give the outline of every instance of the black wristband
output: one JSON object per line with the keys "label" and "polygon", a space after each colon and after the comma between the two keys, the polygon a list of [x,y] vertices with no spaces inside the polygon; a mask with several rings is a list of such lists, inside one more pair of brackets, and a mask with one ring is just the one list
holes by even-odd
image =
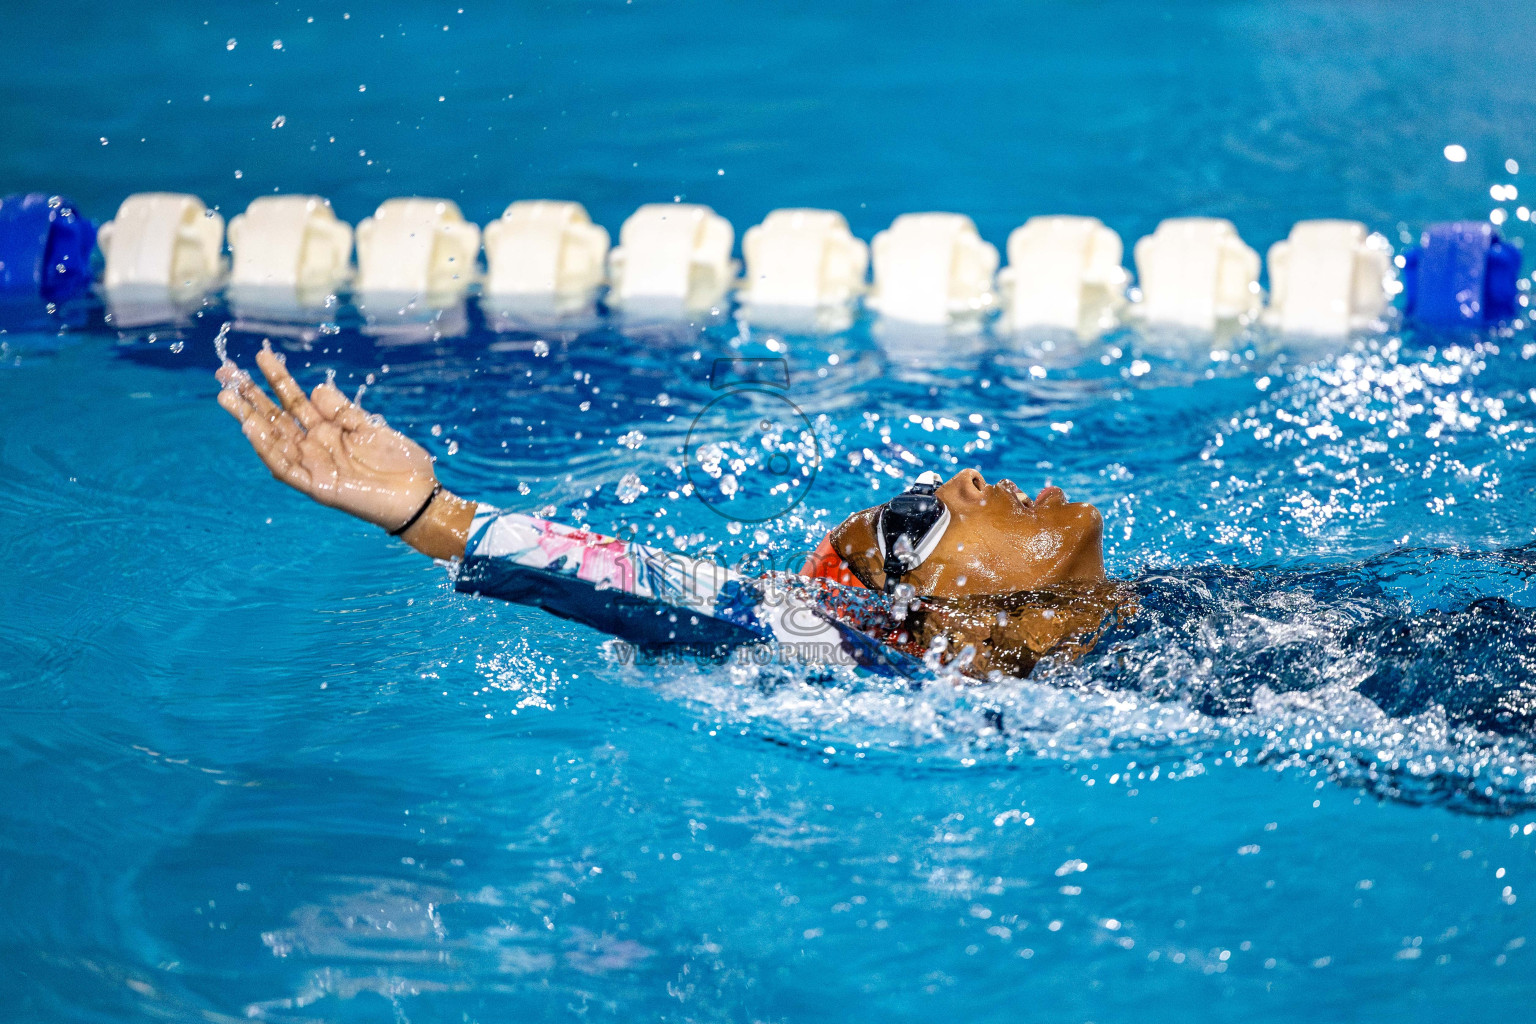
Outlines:
{"label": "black wristband", "polygon": [[392,537],[399,537],[419,521],[443,489],[440,483],[438,483],[418,510],[402,525],[396,529],[389,531],[388,535]]}

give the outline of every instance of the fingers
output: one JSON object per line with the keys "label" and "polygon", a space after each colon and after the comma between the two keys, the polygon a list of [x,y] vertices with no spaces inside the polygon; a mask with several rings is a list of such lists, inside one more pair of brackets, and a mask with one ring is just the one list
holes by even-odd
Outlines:
{"label": "fingers", "polygon": [[277,408],[249,378],[230,365],[230,371],[219,375],[224,384],[218,396],[219,405],[242,425],[242,431],[257,454],[275,475],[296,486],[301,486],[292,479],[286,469],[299,462],[301,433],[291,417]]}
{"label": "fingers", "polygon": [[281,358],[269,348],[264,347],[256,356],[257,363],[285,410],[297,420],[307,431],[321,421],[321,415],[312,405],[286,368]]}
{"label": "fingers", "polygon": [[311,400],[312,405],[324,418],[343,430],[356,430],[369,425],[367,415],[360,407],[349,401],[336,385],[331,381],[326,381],[315,388],[312,393]]}
{"label": "fingers", "polygon": [[230,394],[239,398],[242,407],[250,409],[251,414],[259,414],[263,419],[272,422],[284,415],[259,386],[243,371],[233,368],[229,374],[219,374],[224,386],[222,394]]}
{"label": "fingers", "polygon": [[291,461],[297,462],[304,437],[289,417],[279,411],[276,419],[269,419],[257,409],[254,414],[242,419],[242,429],[254,447],[258,447],[258,455],[263,454],[263,445],[268,452],[278,452]]}
{"label": "fingers", "polygon": [[318,385],[307,400],[278,355],[264,348],[257,356],[257,362],[282,403],[281,410],[251,378],[228,359],[216,372],[216,376],[225,389],[234,391],[239,400],[228,404],[221,402],[238,420],[256,413],[276,425],[287,420],[296,429],[301,425],[306,432],[324,421],[332,422],[343,431],[354,431],[373,425],[368,415],[361,407],[349,400],[331,379]]}
{"label": "fingers", "polygon": [[274,403],[264,390],[247,375],[242,375],[242,379],[237,384],[237,390],[240,396],[252,406],[256,414],[273,425],[284,429],[285,433],[299,433],[299,427],[294,418]]}
{"label": "fingers", "polygon": [[243,424],[246,419],[256,415],[254,407],[240,395],[239,391],[235,387],[227,385],[220,392],[217,399],[219,404],[235,419]]}
{"label": "fingers", "polygon": [[266,347],[256,357],[264,375],[283,403],[279,408],[262,387],[230,361],[221,366],[216,375],[223,385],[218,403],[240,423],[247,440],[275,477],[322,501],[321,492],[338,473],[338,462],[344,458],[344,438],[373,425],[365,411],[347,399],[331,380],[315,387],[312,399],[306,398],[279,357]]}
{"label": "fingers", "polygon": [[305,433],[293,417],[273,403],[262,388],[253,381],[247,373],[232,368],[229,373],[221,373],[220,377],[226,382],[220,396],[220,405],[243,423],[250,418],[257,418],[277,429],[287,440],[297,443]]}
{"label": "fingers", "polygon": [[[226,361],[215,374],[223,386],[218,396],[219,405],[241,424],[243,433],[257,455],[275,478],[310,496],[320,498],[316,491],[325,487],[316,479],[334,477],[336,470],[327,448],[336,442],[337,427],[325,420],[310,404],[274,353],[265,348],[256,358],[268,380],[284,401],[284,408],[279,408],[255,382],[232,362]],[[299,425],[306,417],[327,436],[309,444],[312,437]]]}
{"label": "fingers", "polygon": [[283,436],[282,431],[254,416],[243,421],[243,432],[258,456],[276,478],[305,493],[309,493],[310,477],[300,464],[301,456],[298,446]]}

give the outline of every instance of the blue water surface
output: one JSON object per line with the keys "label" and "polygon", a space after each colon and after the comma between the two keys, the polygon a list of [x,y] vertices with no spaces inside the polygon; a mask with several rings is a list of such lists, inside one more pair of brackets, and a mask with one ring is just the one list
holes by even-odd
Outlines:
{"label": "blue water surface", "polygon": [[[0,602],[0,1002],[7,1020],[631,1021],[1299,1019],[1438,1022],[1525,1018],[1532,996],[1536,846],[1536,473],[1536,334],[1527,326],[1460,336],[1400,328],[1332,343],[1281,338],[1255,327],[1217,337],[1119,329],[1101,340],[915,334],[865,319],[834,335],[793,334],[718,312],[691,323],[605,320],[513,328],[469,305],[464,324],[407,344],[344,309],[326,332],[282,332],[212,303],[180,324],[110,325],[93,305],[0,335]],[[742,230],[781,205],[835,207],[865,239],[905,211],[965,211],[994,244],[1032,213],[1093,213],[1132,241],[1168,215],[1224,215],[1262,252],[1302,217],[1356,217],[1401,248],[1428,221],[1496,216],[1519,242],[1530,223],[1491,186],[1528,187],[1536,9],[1525,3],[1124,2],[932,4],[210,4],[13,4],[0,11],[0,191],[62,190],[103,220],[133,190],[192,190],[229,216],[270,191],[321,192],[352,222],[392,195],[445,195],[482,224],[518,197],[578,198],[612,231],[642,201],[708,202]],[[1104,510],[1110,571],[1136,582],[1142,611],[1084,660],[978,688],[739,664],[633,664],[602,635],[538,611],[454,594],[445,572],[379,533],[275,485],[214,401],[215,336],[244,364],[269,339],[308,385],[328,372],[436,454],[454,491],[737,564],[789,562],[845,515],[895,494],[918,467],[1055,483]],[[806,500],[765,523],[737,523],[689,493],[685,451],[719,358],[783,359],[822,456]]]}

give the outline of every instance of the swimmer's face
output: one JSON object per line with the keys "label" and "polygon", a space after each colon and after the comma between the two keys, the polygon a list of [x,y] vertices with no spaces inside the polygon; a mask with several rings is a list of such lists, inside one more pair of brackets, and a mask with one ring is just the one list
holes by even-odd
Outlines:
{"label": "swimmer's face", "polygon": [[[950,511],[951,523],[932,555],[903,578],[918,594],[949,598],[1042,589],[1062,583],[1102,581],[1105,577],[1102,555],[1102,516],[1092,504],[1068,502],[1059,487],[1047,486],[1031,499],[1008,479],[989,485],[978,470],[961,471],[937,489],[936,495]],[[886,582],[874,534],[878,508],[857,513],[833,532],[832,543],[855,573],[878,589]]]}

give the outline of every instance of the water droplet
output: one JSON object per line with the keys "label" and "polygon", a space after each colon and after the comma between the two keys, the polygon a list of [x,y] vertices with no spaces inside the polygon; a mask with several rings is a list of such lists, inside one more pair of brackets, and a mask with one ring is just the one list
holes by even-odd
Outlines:
{"label": "water droplet", "polygon": [[620,504],[630,504],[648,491],[648,489],[634,472],[628,472],[621,478],[615,490],[615,494]]}
{"label": "water droplet", "polygon": [[533,344],[532,348],[533,354],[537,357],[544,357],[548,355],[549,351],[549,345],[544,339],[536,339]]}
{"label": "water droplet", "polygon": [[231,36],[226,43],[226,50],[231,51],[237,47],[237,40]]}
{"label": "water droplet", "polygon": [[286,123],[286,117],[283,115],[279,115],[271,122],[271,128],[275,129],[283,127]]}
{"label": "water droplet", "polygon": [[272,43],[272,49],[280,51],[284,48],[282,40],[276,38]]}
{"label": "water droplet", "polygon": [[646,439],[645,434],[638,430],[632,430],[620,436],[616,441],[621,445],[632,450],[636,449],[642,445]]}

